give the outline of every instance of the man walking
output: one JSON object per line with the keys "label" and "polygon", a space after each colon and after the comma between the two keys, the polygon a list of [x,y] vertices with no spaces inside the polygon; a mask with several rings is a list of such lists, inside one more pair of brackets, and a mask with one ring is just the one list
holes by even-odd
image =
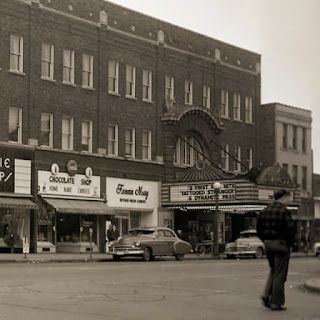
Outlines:
{"label": "man walking", "polygon": [[260,239],[264,242],[270,270],[266,285],[265,291],[262,297],[263,304],[272,310],[287,310],[284,306],[285,302],[285,282],[287,277],[291,246],[293,246],[296,229],[289,210],[286,207],[290,200],[290,192],[283,189],[274,193],[275,201],[262,211],[259,216],[257,222],[257,232]]}

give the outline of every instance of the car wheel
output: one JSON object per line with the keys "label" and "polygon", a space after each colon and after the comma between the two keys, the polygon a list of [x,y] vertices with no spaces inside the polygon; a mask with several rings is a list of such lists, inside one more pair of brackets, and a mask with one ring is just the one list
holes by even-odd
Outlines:
{"label": "car wheel", "polygon": [[260,246],[259,248],[257,248],[255,255],[255,256],[257,259],[261,259],[263,256],[263,250]]}
{"label": "car wheel", "polygon": [[202,245],[197,245],[195,249],[195,253],[200,256],[205,254],[206,251],[204,246]]}
{"label": "car wheel", "polygon": [[113,260],[115,261],[119,261],[120,260],[120,256],[116,255],[113,255]]}
{"label": "car wheel", "polygon": [[177,254],[176,256],[175,254],[175,258],[177,261],[181,261],[184,260],[184,254]]}
{"label": "car wheel", "polygon": [[146,261],[150,261],[154,258],[152,256],[151,249],[149,248],[145,248],[144,251],[143,256],[143,260]]}

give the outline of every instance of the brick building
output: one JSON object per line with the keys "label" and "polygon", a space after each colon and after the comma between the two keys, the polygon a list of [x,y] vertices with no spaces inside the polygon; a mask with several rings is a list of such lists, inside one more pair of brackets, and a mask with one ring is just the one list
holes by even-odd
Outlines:
{"label": "brick building", "polygon": [[[9,199],[1,210],[7,211],[0,222],[17,237],[16,245],[21,249],[23,239],[29,242],[33,251],[88,251],[90,231],[96,251],[104,251],[105,232],[110,222],[115,223],[124,235],[131,227],[147,224],[169,224],[174,226],[175,214],[173,210],[161,206],[161,183],[174,183],[195,165],[204,162],[223,169],[224,174],[243,174],[258,163],[257,115],[260,104],[260,55],[176,26],[102,0],[3,0],[0,4],[0,80],[1,87],[0,106],[3,115],[0,119],[0,145],[1,157],[13,162],[17,159],[28,160],[28,190],[23,193],[11,187],[6,191],[8,180],[2,179],[0,199]],[[28,203],[28,229],[13,226],[10,217],[22,207],[19,198]],[[17,168],[4,172],[6,178]],[[8,240],[3,237],[4,246],[9,247]]]}

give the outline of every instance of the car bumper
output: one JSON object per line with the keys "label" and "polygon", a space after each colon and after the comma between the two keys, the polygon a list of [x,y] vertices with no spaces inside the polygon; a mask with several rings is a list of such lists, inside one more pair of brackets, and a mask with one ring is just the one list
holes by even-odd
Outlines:
{"label": "car bumper", "polygon": [[225,251],[225,254],[228,256],[238,256],[245,255],[243,256],[248,255],[255,255],[256,253],[256,251],[254,250],[246,250],[242,251]]}
{"label": "car bumper", "polygon": [[129,256],[142,255],[144,252],[145,251],[141,249],[137,249],[131,248],[133,249],[126,249],[128,248],[122,249],[118,248],[110,251],[109,254],[119,256]]}

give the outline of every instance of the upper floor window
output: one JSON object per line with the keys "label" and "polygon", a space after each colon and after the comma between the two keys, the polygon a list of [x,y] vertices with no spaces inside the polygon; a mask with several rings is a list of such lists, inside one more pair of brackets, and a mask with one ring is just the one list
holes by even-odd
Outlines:
{"label": "upper floor window", "polygon": [[302,152],[306,152],[307,150],[307,130],[306,128],[302,128],[302,142],[301,140],[302,148]]}
{"label": "upper floor window", "polygon": [[9,123],[8,140],[9,142],[13,142],[22,143],[22,108],[10,107],[9,110]]}
{"label": "upper floor window", "polygon": [[185,104],[192,105],[193,103],[193,83],[190,81],[186,80],[185,83]]}
{"label": "upper floor window", "polygon": [[136,84],[136,68],[130,65],[126,65],[126,97],[135,98],[136,96],[136,88],[135,90]]}
{"label": "upper floor window", "polygon": [[10,37],[10,71],[18,72],[19,73],[23,73],[23,36],[15,34],[11,34]]}
{"label": "upper floor window", "polygon": [[135,129],[133,128],[127,128],[125,131],[125,154],[128,158],[129,157],[135,158]]}
{"label": "upper floor window", "polygon": [[119,63],[114,61],[109,61],[108,66],[108,92],[118,94],[119,92],[119,87],[118,89],[119,83]]}
{"label": "upper floor window", "polygon": [[247,148],[246,151],[246,164],[249,170],[250,169],[253,167],[253,149],[251,148]]}
{"label": "upper floor window", "polygon": [[65,83],[74,84],[74,51],[72,50],[63,49],[63,82]]}
{"label": "upper floor window", "polygon": [[283,163],[282,167],[283,167],[284,170],[288,173],[289,173],[289,168],[288,163]]}
{"label": "upper floor window", "polygon": [[207,108],[210,109],[211,98],[210,95],[210,86],[208,86],[204,85],[203,88],[203,100],[202,105]]}
{"label": "upper floor window", "polygon": [[118,156],[118,127],[117,125],[109,124],[108,129],[108,155],[114,156]]}
{"label": "upper floor window", "polygon": [[51,113],[41,113],[41,128],[40,141],[40,145],[44,146],[53,147],[53,114]]}
{"label": "upper floor window", "polygon": [[92,121],[82,121],[82,128],[81,145],[81,149],[84,151],[92,152]]}
{"label": "upper floor window", "polygon": [[234,153],[234,171],[237,172],[241,172],[241,147],[239,146],[235,146]]}
{"label": "upper floor window", "polygon": [[292,178],[295,184],[298,184],[298,167],[297,165],[293,165],[292,168]]}
{"label": "upper floor window", "polygon": [[73,150],[73,118],[71,117],[63,117],[62,120],[62,149],[65,150]]}
{"label": "upper floor window", "polygon": [[143,70],[142,77],[142,99],[145,101],[152,101],[152,72],[147,70]]}
{"label": "upper floor window", "polygon": [[45,79],[54,79],[54,45],[46,43],[42,43],[42,47],[41,64],[41,77]]}
{"label": "upper floor window", "polygon": [[82,86],[85,88],[93,88],[93,56],[85,54],[83,54],[82,59]]}
{"label": "upper floor window", "polygon": [[297,126],[292,126],[292,148],[295,150],[297,150]]}
{"label": "upper floor window", "polygon": [[283,133],[282,131],[282,145],[284,149],[285,147],[285,150],[288,146],[288,125],[284,123],[282,127],[283,131],[282,129]]}
{"label": "upper floor window", "polygon": [[227,143],[221,151],[221,165],[222,169],[227,170],[231,169],[230,168],[229,163],[229,146]]}
{"label": "upper floor window", "polygon": [[248,123],[252,123],[253,119],[252,114],[252,97],[245,97],[245,122]]}
{"label": "upper floor window", "polygon": [[142,159],[145,160],[151,160],[151,131],[149,131],[145,130],[144,132],[143,130],[142,141]]}
{"label": "upper floor window", "polygon": [[303,166],[302,169],[302,182],[301,184],[302,190],[307,190],[307,167]]}
{"label": "upper floor window", "polygon": [[169,76],[166,76],[165,79],[165,99],[174,100],[174,78]]}
{"label": "upper floor window", "polygon": [[224,118],[229,118],[229,96],[228,91],[225,90],[221,90],[221,111],[220,109],[221,117]]}
{"label": "upper floor window", "polygon": [[241,120],[240,115],[241,101],[240,94],[236,93],[234,93],[233,98],[233,119],[236,120]]}
{"label": "upper floor window", "polygon": [[200,144],[196,138],[192,136],[188,135],[184,136],[183,136],[177,140],[176,149],[174,156],[174,163],[178,165],[188,166],[192,166],[196,164],[198,160],[203,160],[203,150]]}

